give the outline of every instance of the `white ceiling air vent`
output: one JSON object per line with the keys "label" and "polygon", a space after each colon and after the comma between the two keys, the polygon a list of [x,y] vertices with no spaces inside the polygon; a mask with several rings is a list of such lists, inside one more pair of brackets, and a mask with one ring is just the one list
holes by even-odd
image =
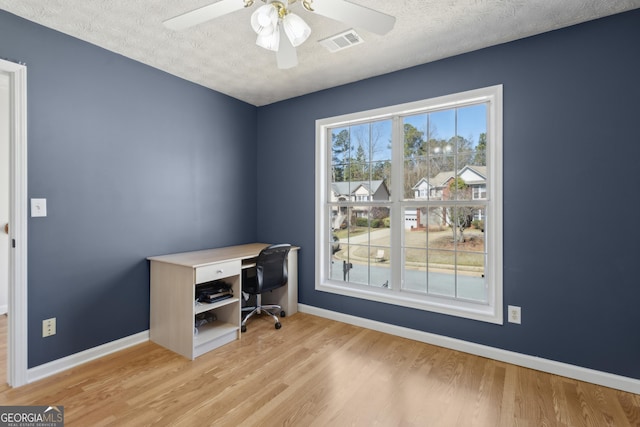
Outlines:
{"label": "white ceiling air vent", "polygon": [[354,29],[351,29],[344,32],[340,33],[319,41],[323,46],[333,53],[350,47],[364,42],[364,40],[358,35]]}

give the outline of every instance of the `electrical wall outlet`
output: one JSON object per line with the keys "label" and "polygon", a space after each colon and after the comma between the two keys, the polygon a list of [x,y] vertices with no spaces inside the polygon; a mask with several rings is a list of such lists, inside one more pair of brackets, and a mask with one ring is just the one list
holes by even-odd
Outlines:
{"label": "electrical wall outlet", "polygon": [[51,319],[47,319],[43,320],[42,328],[42,337],[46,337],[57,334],[56,333],[56,318],[49,318]]}
{"label": "electrical wall outlet", "polygon": [[517,306],[513,306],[509,305],[508,308],[508,322],[517,324],[521,324],[521,307]]}

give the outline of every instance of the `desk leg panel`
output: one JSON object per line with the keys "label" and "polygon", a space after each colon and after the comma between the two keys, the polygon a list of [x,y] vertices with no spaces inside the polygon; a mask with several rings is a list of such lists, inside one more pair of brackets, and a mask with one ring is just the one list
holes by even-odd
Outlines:
{"label": "desk leg panel", "polygon": [[287,264],[288,277],[288,281],[287,285],[273,290],[262,295],[262,304],[275,304],[280,305],[285,312],[287,316],[297,313],[298,309],[298,272],[297,251],[293,250],[289,252]]}
{"label": "desk leg panel", "polygon": [[288,257],[288,281],[286,298],[287,296],[287,308],[286,315],[292,315],[298,312],[298,250],[290,250]]}
{"label": "desk leg panel", "polygon": [[194,290],[194,273],[192,268],[159,262],[151,261],[150,310],[150,339],[155,342],[190,359],[193,359],[193,344],[194,326],[193,322]]}

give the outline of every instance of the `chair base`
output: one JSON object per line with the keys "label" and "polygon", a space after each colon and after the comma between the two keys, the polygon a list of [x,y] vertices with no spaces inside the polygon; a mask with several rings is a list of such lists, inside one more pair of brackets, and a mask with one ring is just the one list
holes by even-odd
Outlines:
{"label": "chair base", "polygon": [[246,332],[246,323],[248,319],[257,314],[265,314],[271,316],[275,323],[274,322],[275,329],[281,329],[281,324],[278,317],[274,312],[280,311],[280,316],[283,317],[286,315],[281,306],[273,304],[274,305],[261,305],[250,307],[246,307],[242,308],[242,312],[249,312],[245,317],[244,315],[241,325],[241,332]]}

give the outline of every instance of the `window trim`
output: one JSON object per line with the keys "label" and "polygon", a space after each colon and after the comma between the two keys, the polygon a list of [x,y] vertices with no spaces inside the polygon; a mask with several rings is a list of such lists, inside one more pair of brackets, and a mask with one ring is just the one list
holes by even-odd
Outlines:
{"label": "window trim", "polygon": [[[502,126],[503,120],[503,85],[487,87],[429,99],[332,117],[316,120],[316,187],[315,290],[450,315],[498,324],[504,324],[503,307],[503,193],[502,161],[503,155]],[[491,142],[487,150],[488,161],[486,198],[491,201],[487,207],[491,212],[486,227],[492,234],[487,244],[487,281],[493,284],[489,289],[488,301],[486,305],[428,295],[419,295],[399,291],[401,285],[391,289],[380,289],[351,283],[347,286],[329,278],[330,251],[325,236],[330,235],[330,225],[326,213],[328,182],[327,177],[331,143],[328,139],[328,129],[423,112],[461,107],[481,102],[487,102],[487,137]],[[392,207],[392,221],[405,221],[398,211],[402,205],[402,195],[394,192],[391,199]],[[401,237],[392,234],[391,248],[401,248]],[[392,280],[397,281],[401,275],[401,268],[395,268],[392,272]],[[401,259],[400,249],[394,249],[392,255],[393,260]],[[396,122],[393,126],[402,126]]]}

